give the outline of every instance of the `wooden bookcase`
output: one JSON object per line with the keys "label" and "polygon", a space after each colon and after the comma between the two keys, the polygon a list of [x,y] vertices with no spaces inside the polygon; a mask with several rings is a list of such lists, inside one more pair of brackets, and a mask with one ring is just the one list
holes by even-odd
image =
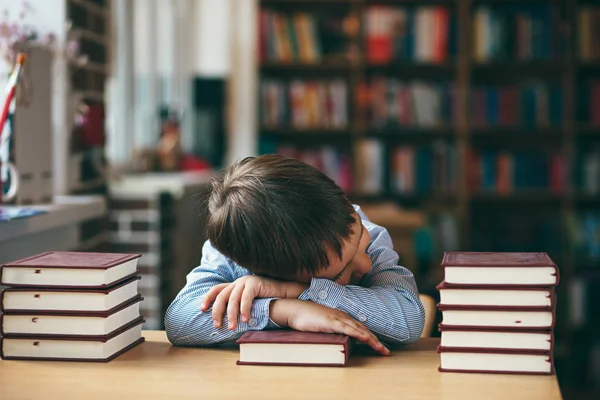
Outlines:
{"label": "wooden bookcase", "polygon": [[[311,15],[349,15],[359,22],[358,34],[346,36],[347,44],[355,50],[351,58],[323,57],[314,62],[272,61],[259,56],[257,69],[259,84],[257,91],[260,153],[313,148],[326,145],[347,152],[354,171],[360,170],[357,143],[373,137],[382,143],[381,164],[383,179],[382,190],[372,195],[349,190],[350,197],[359,204],[395,200],[399,205],[434,212],[443,209],[456,217],[459,248],[465,250],[498,250],[497,246],[519,247],[519,243],[512,243],[512,231],[499,232],[496,238],[481,242],[481,236],[496,229],[495,223],[506,217],[538,227],[531,235],[542,235],[545,229],[539,226],[555,223],[554,238],[537,251],[548,251],[560,267],[561,279],[558,294],[556,362],[560,378],[567,389],[577,387],[592,390],[592,362],[588,352],[600,353],[600,344],[591,340],[600,330],[593,320],[591,289],[598,287],[600,279],[600,262],[580,260],[572,236],[573,217],[588,212],[600,213],[600,192],[584,193],[576,179],[582,160],[579,149],[600,146],[600,125],[594,126],[584,119],[580,110],[590,97],[581,90],[587,87],[589,78],[600,78],[600,57],[585,61],[580,57],[581,37],[580,11],[583,7],[600,3],[587,0],[329,0],[261,0],[259,9],[290,15],[301,12]],[[369,61],[364,18],[369,7],[380,5],[398,7],[445,6],[455,19],[455,55],[434,63],[400,60],[375,65]],[[455,108],[451,123],[428,126],[402,126],[374,128],[366,120],[359,101],[361,85],[376,76],[401,78],[405,82],[424,80],[454,84],[453,104]],[[265,100],[262,83],[274,80],[289,82],[298,79],[339,79],[347,84],[347,126],[332,128],[295,128],[289,124],[265,124]],[[544,35],[553,35],[551,45],[561,46],[559,55],[550,59],[543,57],[517,57],[519,49],[513,48],[513,53],[479,62],[476,56],[477,41],[482,40],[475,21],[478,7],[526,9],[545,4],[554,9],[559,20],[553,25],[556,29],[536,31],[535,40],[547,40]],[[479,85],[508,84],[535,79],[560,88],[560,98],[552,97],[560,107],[546,111],[548,119],[553,121],[559,111],[562,116],[557,122],[540,127],[514,125],[507,127],[478,124],[473,105]],[[553,185],[547,177],[546,189],[530,188],[521,183],[521,188],[501,194],[496,190],[475,190],[471,184],[469,154],[471,149],[487,149],[516,152],[526,150],[562,154],[562,163],[547,162],[546,175],[563,176],[562,184],[548,190]],[[392,149],[401,145],[430,144],[438,140],[449,142],[457,151],[453,160],[456,176],[454,190],[398,194],[391,185]],[[262,13],[257,22],[259,52],[261,44]],[[573,314],[587,313],[578,324],[573,322]],[[600,181],[600,167],[595,178]]]}

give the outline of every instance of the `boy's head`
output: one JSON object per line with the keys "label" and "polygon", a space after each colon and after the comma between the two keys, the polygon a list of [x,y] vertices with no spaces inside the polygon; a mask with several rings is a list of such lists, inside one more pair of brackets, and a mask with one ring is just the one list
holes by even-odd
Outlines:
{"label": "boy's head", "polygon": [[241,266],[256,274],[287,280],[307,281],[312,277],[330,278],[344,284],[359,280],[371,267],[370,257],[365,253],[370,239],[351,203],[341,189],[328,177],[316,169],[298,160],[277,155],[246,158],[228,168],[219,176],[213,179],[208,205],[207,234],[210,241],[215,248]]}

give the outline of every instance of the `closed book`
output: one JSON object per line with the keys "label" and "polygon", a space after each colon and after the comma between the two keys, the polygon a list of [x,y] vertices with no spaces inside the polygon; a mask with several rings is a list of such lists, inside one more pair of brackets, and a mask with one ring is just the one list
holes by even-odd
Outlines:
{"label": "closed book", "polygon": [[304,332],[289,330],[269,330],[267,331],[253,331],[245,333],[238,341],[240,353],[237,365],[284,365],[331,366],[346,366],[352,347],[350,337],[339,334]]}
{"label": "closed book", "polygon": [[31,313],[20,311],[8,311],[0,316],[0,334],[9,336],[14,335],[39,337],[60,335],[69,337],[86,336],[98,336],[109,335],[140,317],[140,303],[143,299],[140,295],[136,295],[115,310],[98,312],[80,312],[60,311],[40,312]]}
{"label": "closed book", "polygon": [[88,361],[107,362],[143,342],[142,329],[144,319],[140,318],[110,335],[87,337],[74,337],[56,336],[44,338],[31,338],[11,336],[0,338],[0,357],[4,360],[33,360],[56,361]]}
{"label": "closed book", "polygon": [[440,325],[442,328],[454,326],[471,327],[477,327],[483,330],[492,330],[495,328],[502,328],[508,330],[529,330],[533,329],[546,330],[553,329],[555,322],[554,308],[550,307],[545,308],[533,307],[511,307],[509,308],[501,306],[477,306],[473,305],[469,306],[438,304],[438,308],[442,313],[442,321]]}
{"label": "closed book", "polygon": [[487,286],[504,286],[508,285],[538,287],[557,286],[559,279],[559,272],[557,266],[546,253],[500,252],[445,252],[441,265],[444,269],[444,279],[446,283],[453,284]]}
{"label": "closed book", "polygon": [[138,272],[137,265],[140,254],[101,253],[85,252],[65,252],[49,251],[1,265],[0,274],[0,284],[7,286],[36,287],[46,287],[59,288],[63,287],[90,288],[105,288],[133,276]]}
{"label": "closed book", "polygon": [[448,284],[447,282],[443,282],[436,287],[440,293],[440,303],[446,305],[502,306],[506,308],[515,307],[537,307],[543,309],[550,307],[554,307],[555,297],[553,288],[530,288],[518,286],[495,287],[483,288],[466,285]]}
{"label": "closed book", "polygon": [[445,327],[440,327],[441,335],[440,347],[445,348],[467,348],[465,347],[484,349],[512,349],[544,351],[548,351],[553,352],[554,342],[554,335],[552,331],[545,331],[527,330],[521,331],[507,330],[500,328],[484,331],[477,328],[456,326],[447,326]]}
{"label": "closed book", "polygon": [[493,349],[459,348],[447,348],[439,347],[438,352],[440,355],[440,372],[500,373],[507,374],[527,374],[548,375],[554,373],[553,358],[549,351],[531,351],[504,349],[499,350]]}
{"label": "closed book", "polygon": [[135,276],[126,280],[103,289],[53,288],[29,288],[13,287],[5,289],[0,295],[0,310],[5,312],[16,311],[36,312],[41,311],[68,311],[72,312],[103,311],[112,312],[128,300],[137,295],[140,276]]}

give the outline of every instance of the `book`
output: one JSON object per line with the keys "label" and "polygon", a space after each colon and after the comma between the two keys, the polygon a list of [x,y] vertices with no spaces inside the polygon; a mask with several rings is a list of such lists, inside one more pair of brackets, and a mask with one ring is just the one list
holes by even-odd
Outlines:
{"label": "book", "polygon": [[559,279],[559,272],[557,266],[546,253],[534,252],[529,253],[519,252],[445,252],[441,265],[444,269],[444,280],[450,284],[500,286],[504,285],[527,286],[557,286]]}
{"label": "book", "polygon": [[6,336],[0,339],[0,357],[4,360],[35,360],[58,361],[100,361],[107,362],[145,341],[142,335],[142,325],[144,321],[141,318],[109,335],[90,337],[70,337],[58,336],[43,338],[30,338],[14,336]]}
{"label": "book", "polygon": [[443,282],[436,287],[440,294],[440,303],[446,305],[499,306],[503,306],[507,308],[514,307],[539,307],[543,309],[554,306],[555,297],[553,288],[538,288],[510,287],[476,288],[472,286],[464,286]]}
{"label": "book", "polygon": [[0,311],[24,311],[28,312],[45,311],[67,311],[74,312],[95,311],[112,313],[122,304],[136,296],[138,292],[138,284],[141,276],[135,276],[104,289],[55,288],[30,288],[10,287],[0,293]]}
{"label": "book", "polygon": [[140,254],[101,253],[85,252],[71,252],[49,251],[1,265],[0,273],[0,284],[7,286],[36,287],[50,287],[105,288],[137,274],[137,265]]}
{"label": "book", "polygon": [[553,352],[554,342],[554,335],[552,331],[517,331],[505,330],[498,328],[495,330],[483,331],[476,328],[460,327],[444,327],[439,329],[442,332],[440,344],[440,348],[466,348],[489,349],[513,349],[545,351]]}
{"label": "book", "polygon": [[491,328],[501,328],[509,330],[519,330],[532,329],[549,330],[553,328],[555,323],[554,309],[548,306],[546,309],[526,307],[513,307],[509,308],[501,306],[454,306],[439,304],[438,308],[442,313],[442,321],[440,325],[442,329],[450,326],[473,327],[478,327],[482,329]]}
{"label": "book", "polygon": [[352,344],[350,337],[338,334],[304,332],[289,330],[271,330],[269,331],[253,331],[245,333],[238,341],[240,353],[237,365],[294,365],[327,366],[346,366],[351,352]]}
{"label": "book", "polygon": [[59,311],[30,313],[21,311],[8,311],[0,316],[0,335],[15,335],[39,338],[39,337],[60,335],[66,337],[91,336],[103,336],[110,335],[131,322],[141,318],[140,313],[140,303],[143,299],[139,294],[122,305],[113,312],[88,312],[82,313],[67,311]]}
{"label": "book", "polygon": [[440,355],[440,364],[439,371],[444,372],[500,373],[529,374],[553,374],[554,371],[551,353],[545,351],[501,350],[481,349],[465,348],[461,349],[445,348],[439,347],[438,351]]}

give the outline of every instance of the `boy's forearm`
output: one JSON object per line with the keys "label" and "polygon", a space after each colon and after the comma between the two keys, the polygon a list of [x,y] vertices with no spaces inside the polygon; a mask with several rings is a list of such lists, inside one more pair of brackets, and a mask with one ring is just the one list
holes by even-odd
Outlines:
{"label": "boy's forearm", "polygon": [[392,346],[405,344],[413,342],[419,338],[423,328],[424,320],[424,311],[417,293],[400,287],[388,286],[381,286],[368,288],[350,285],[344,286],[326,279],[313,279],[311,286],[299,299],[304,300],[309,300],[325,306],[343,311],[366,326],[382,341]]}

